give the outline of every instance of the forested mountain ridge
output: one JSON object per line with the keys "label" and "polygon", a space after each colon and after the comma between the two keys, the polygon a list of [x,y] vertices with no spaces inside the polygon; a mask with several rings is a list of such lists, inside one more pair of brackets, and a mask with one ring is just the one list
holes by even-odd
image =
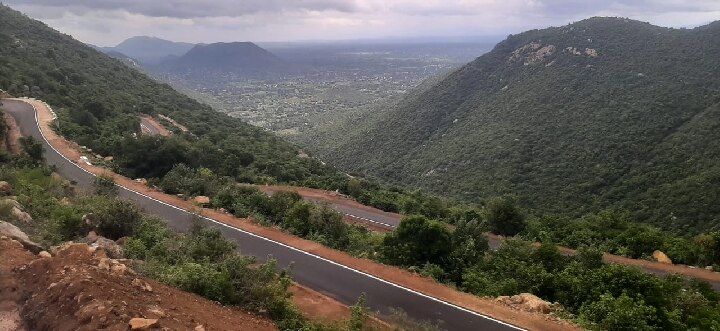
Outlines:
{"label": "forested mountain ridge", "polygon": [[[272,135],[239,120],[217,112],[209,107],[177,92],[167,85],[157,83],[150,78],[66,35],[60,34],[47,26],[5,6],[0,7],[0,88],[16,96],[31,96],[44,100],[54,107],[59,116],[58,128],[61,134],[92,149],[94,153],[114,156],[111,166],[129,177],[162,178],[175,164],[182,163],[194,168],[206,168],[220,176],[228,176],[244,182],[292,182],[296,183],[333,178],[343,180],[342,175],[310,158],[298,158],[298,148]],[[138,117],[140,113],[169,116],[189,128],[190,133],[178,133],[170,137],[134,137],[140,131]]]}
{"label": "forested mountain ridge", "polygon": [[626,208],[639,220],[678,230],[696,231],[717,228],[720,223],[720,191],[720,144],[720,26],[718,22],[694,29],[670,29],[621,18],[593,18],[565,26],[531,31],[509,37],[489,52],[451,74],[430,88],[409,95],[402,101],[361,121],[352,118],[340,137],[331,130],[316,147],[322,158],[358,172],[475,201],[502,194],[517,194],[525,206],[535,213],[559,213],[576,215],[608,208]]}

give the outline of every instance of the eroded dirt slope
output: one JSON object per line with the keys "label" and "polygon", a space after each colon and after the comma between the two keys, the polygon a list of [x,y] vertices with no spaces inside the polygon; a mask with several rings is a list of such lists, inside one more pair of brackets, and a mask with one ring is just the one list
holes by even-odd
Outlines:
{"label": "eroded dirt slope", "polygon": [[122,260],[108,259],[102,251],[96,251],[84,244],[75,244],[64,246],[54,251],[52,257],[41,258],[27,251],[18,242],[2,237],[0,244],[0,321],[3,330],[129,330],[132,321],[137,324],[150,323],[148,329],[167,330],[276,330],[272,321],[232,308],[225,307],[203,298],[136,275]]}

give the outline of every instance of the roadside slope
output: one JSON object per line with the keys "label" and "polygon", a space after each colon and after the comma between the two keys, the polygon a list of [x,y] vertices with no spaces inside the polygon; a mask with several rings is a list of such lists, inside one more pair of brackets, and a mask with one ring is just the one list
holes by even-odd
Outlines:
{"label": "roadside slope", "polygon": [[9,298],[15,302],[18,315],[28,330],[96,330],[105,328],[119,330],[127,329],[129,321],[134,318],[159,320],[154,326],[177,330],[221,330],[268,331],[277,330],[273,322],[267,319],[249,314],[239,309],[225,307],[201,297],[136,275],[129,269],[102,269],[102,259],[108,260],[102,251],[92,251],[87,244],[75,244],[59,249],[55,256],[48,258],[41,258],[27,251],[15,241],[3,237],[0,241],[0,274],[2,279],[0,293],[7,293]]}

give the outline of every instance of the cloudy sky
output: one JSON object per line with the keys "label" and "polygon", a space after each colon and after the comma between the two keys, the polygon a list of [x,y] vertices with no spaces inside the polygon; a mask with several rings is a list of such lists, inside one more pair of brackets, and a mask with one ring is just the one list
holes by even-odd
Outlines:
{"label": "cloudy sky", "polygon": [[657,25],[677,27],[693,27],[720,19],[720,0],[122,0],[3,0],[6,4],[83,41],[103,46],[113,45],[133,35],[149,35],[178,41],[199,42],[235,41],[276,41],[431,37],[494,36],[520,32],[528,29],[562,25],[592,16],[619,16],[648,21]]}

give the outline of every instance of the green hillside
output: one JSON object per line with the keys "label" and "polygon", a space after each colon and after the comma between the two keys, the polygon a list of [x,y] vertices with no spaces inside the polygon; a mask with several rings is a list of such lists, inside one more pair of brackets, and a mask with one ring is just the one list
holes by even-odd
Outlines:
{"label": "green hillside", "polygon": [[314,148],[322,158],[362,174],[376,176],[392,182],[415,186],[473,201],[483,201],[490,197],[503,194],[517,194],[525,206],[535,213],[557,213],[577,215],[609,208],[628,209],[637,220],[656,223],[667,228],[693,232],[720,226],[720,53],[720,22],[693,29],[670,29],[630,20],[614,18],[593,18],[566,26],[530,31],[509,37],[492,50],[428,88],[409,95],[399,102],[372,114],[352,117],[344,124],[336,124],[315,135]]}
{"label": "green hillside", "polygon": [[[102,155],[114,156],[113,168],[131,177],[162,178],[176,163],[183,163],[194,168],[206,167],[216,174],[251,183],[272,183],[276,182],[323,186],[335,180],[344,180],[344,176],[310,158],[300,158],[296,147],[272,135],[229,116],[215,112],[211,108],[177,92],[167,85],[157,83],[148,77],[66,35],[60,34],[43,24],[5,6],[0,6],[0,88],[16,96],[33,96],[48,102],[57,110],[60,118],[59,129],[62,134]],[[134,134],[139,132],[139,113],[167,115],[190,129],[191,135],[178,132],[170,138],[150,137],[135,138]]]}

